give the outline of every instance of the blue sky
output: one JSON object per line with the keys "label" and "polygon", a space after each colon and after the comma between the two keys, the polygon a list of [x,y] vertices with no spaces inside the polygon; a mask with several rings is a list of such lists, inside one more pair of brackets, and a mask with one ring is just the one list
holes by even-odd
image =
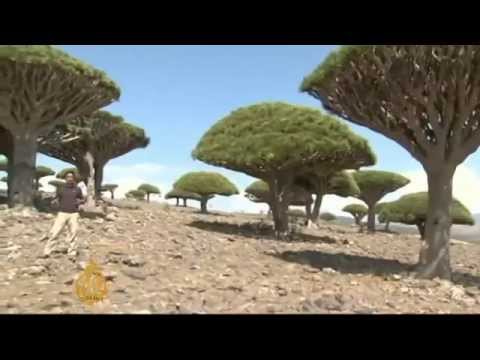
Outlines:
{"label": "blue sky", "polygon": [[[251,178],[193,161],[190,154],[204,132],[217,121],[236,108],[264,101],[283,101],[320,108],[320,103],[306,94],[299,93],[300,82],[337,46],[267,46],[263,45],[239,46],[137,46],[84,45],[80,46],[60,46],[67,52],[107,72],[110,77],[120,85],[122,92],[120,101],[108,107],[110,111],[124,116],[128,121],[144,128],[152,140],[148,149],[135,151],[111,162],[106,170],[106,181],[121,182],[123,187],[134,186],[136,182],[143,180],[158,184],[164,193],[182,173],[191,170],[205,169],[219,171],[229,176],[241,190],[251,182]],[[378,168],[405,173],[419,177],[416,187],[420,187],[422,170],[419,164],[402,148],[391,141],[364,128],[350,125],[352,129],[369,140],[378,157]],[[240,197],[236,199],[218,199],[211,203],[214,208],[237,210],[249,204]],[[465,170],[474,178],[479,174],[480,164],[478,155],[469,159]],[[39,155],[38,163],[51,166],[57,170],[66,166],[62,163]],[[332,199],[325,205],[335,212],[343,202]]]}

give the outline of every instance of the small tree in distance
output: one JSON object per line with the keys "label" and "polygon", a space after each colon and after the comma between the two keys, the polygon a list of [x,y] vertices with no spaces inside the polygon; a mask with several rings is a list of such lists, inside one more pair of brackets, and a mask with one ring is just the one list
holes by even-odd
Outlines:
{"label": "small tree in distance", "polygon": [[55,170],[54,172],[51,168],[44,166],[39,166],[36,168],[35,177],[35,188],[37,191],[40,187],[40,179],[44,177],[55,175]]}
{"label": "small tree in distance", "polygon": [[235,185],[229,181],[226,177],[218,173],[212,172],[192,172],[184,175],[174,183],[174,188],[184,191],[196,193],[201,196],[201,213],[208,213],[207,207],[207,203],[214,195],[229,196],[239,194],[239,192]]}
{"label": "small tree in distance", "polygon": [[334,214],[327,212],[323,213],[321,213],[319,217],[321,220],[329,222],[336,220],[336,216]]}
{"label": "small tree in distance", "polygon": [[106,192],[106,191],[110,192],[111,198],[113,201],[114,197],[114,193],[118,186],[117,184],[104,184],[101,186],[101,190],[102,192]]}
{"label": "small tree in distance", "polygon": [[138,187],[138,190],[144,191],[146,195],[147,199],[147,202],[150,202],[150,196],[151,194],[155,194],[160,195],[161,193],[161,192],[158,187],[155,186],[150,184],[143,184]]}
{"label": "small tree in distance", "polygon": [[134,199],[138,201],[145,201],[145,198],[146,194],[144,191],[136,189],[132,190],[131,190],[125,194],[125,197],[128,199]]}
{"label": "small tree in distance", "polygon": [[384,196],[397,190],[405,186],[410,183],[410,180],[401,175],[391,172],[371,170],[361,170],[353,173],[354,179],[360,190],[360,194],[356,197],[365,202],[368,208],[368,219],[367,228],[369,232],[375,232],[375,206]]}
{"label": "small tree in distance", "polygon": [[368,212],[368,208],[361,204],[351,204],[346,206],[341,210],[350,214],[351,214],[355,221],[356,225],[360,226],[363,219],[366,216]]}

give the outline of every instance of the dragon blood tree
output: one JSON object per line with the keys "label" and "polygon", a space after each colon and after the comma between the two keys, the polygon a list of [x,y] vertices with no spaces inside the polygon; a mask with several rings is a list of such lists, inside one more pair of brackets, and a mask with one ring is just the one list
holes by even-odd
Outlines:
{"label": "dragon blood tree", "polygon": [[118,186],[117,184],[102,184],[101,187],[100,191],[103,192],[110,192],[111,198],[113,201],[114,197],[114,193]]}
{"label": "dragon blood tree", "polygon": [[397,190],[409,184],[410,180],[401,175],[395,173],[382,171],[370,170],[354,171],[353,176],[360,190],[360,194],[356,197],[362,201],[368,206],[368,217],[367,228],[369,232],[375,232],[375,223],[376,205],[384,196]]}
{"label": "dragon blood tree", "polygon": [[272,199],[272,211],[277,239],[288,235],[288,203],[286,193],[297,175],[302,173],[327,171],[338,166],[345,168],[356,168],[374,163],[375,159],[366,140],[356,135],[344,124],[314,109],[277,102],[272,103],[263,103],[236,110],[213,126],[202,138],[193,153],[193,157],[206,163],[236,171],[261,179],[268,183]]}
{"label": "dragon blood tree", "polygon": [[40,182],[39,182],[41,178],[55,175],[55,170],[54,172],[51,168],[44,166],[38,166],[36,167],[35,176],[35,189],[38,190],[41,186]]}
{"label": "dragon blood tree", "polygon": [[[307,215],[310,222],[315,222],[319,219],[322,201],[325,195],[334,195],[344,197],[357,196],[360,191],[356,183],[350,173],[346,171],[331,172],[330,169],[326,169],[320,172],[318,171],[308,172],[295,178],[295,183],[316,196],[313,208],[307,209]],[[366,158],[368,155],[369,149],[367,149]]]}
{"label": "dragon blood tree", "polygon": [[449,244],[451,219],[449,210],[452,200],[452,180],[457,166],[479,148],[480,140],[480,45],[358,45],[343,47],[329,56],[302,84],[301,89],[319,100],[327,110],[347,120],[382,134],[399,144],[421,163],[426,172],[428,180],[429,201],[425,233],[425,248],[419,262],[419,276],[429,278],[439,277],[449,279],[451,275]]}
{"label": "dragon blood tree", "polygon": [[138,187],[138,190],[141,190],[145,192],[147,198],[147,202],[150,202],[150,195],[152,194],[161,195],[161,192],[159,188],[153,185],[149,184],[143,184]]}
{"label": "dragon blood tree", "polygon": [[[400,198],[399,200],[385,204],[379,214],[379,220],[382,222],[394,222],[417,226],[422,240],[425,240],[425,226],[427,219],[429,196],[427,192],[421,192],[406,195]],[[459,201],[453,198],[450,207],[451,224],[464,225],[474,225],[475,222],[469,210]],[[422,247],[422,251],[426,251],[426,247]]]}
{"label": "dragon blood tree", "polygon": [[200,204],[201,204],[201,213],[208,213],[207,208],[207,202],[216,195],[227,196],[237,195],[239,192],[235,185],[229,181],[226,177],[218,173],[212,172],[191,172],[184,175],[174,183],[174,188],[183,191],[192,192],[201,196]]}
{"label": "dragon blood tree", "polygon": [[143,190],[133,189],[135,190],[131,190],[125,194],[125,197],[128,199],[134,199],[138,201],[145,201],[145,198],[146,194]]}
{"label": "dragon blood tree", "polygon": [[183,207],[187,207],[187,200],[192,200],[201,201],[201,196],[198,194],[191,192],[184,191],[174,188],[172,190],[165,195],[165,199],[169,200],[170,199],[175,199],[176,201],[176,207],[180,206],[179,201],[181,198],[183,201]]}
{"label": "dragon blood tree", "polygon": [[103,170],[108,161],[125,154],[136,148],[144,148],[149,144],[149,140],[145,135],[144,130],[124,122],[122,117],[113,115],[106,111],[97,111],[86,116],[79,117],[67,124],[57,126],[46,136],[39,138],[39,151],[46,155],[75,165],[79,170],[81,177],[86,180],[87,190],[87,207],[94,207],[94,195],[100,197],[103,178]]}
{"label": "dragon blood tree", "polygon": [[10,205],[33,206],[33,189],[32,184],[34,179],[38,137],[47,133],[56,125],[69,122],[79,116],[90,113],[111,103],[120,97],[120,88],[102,72],[70,56],[56,47],[44,45],[1,45],[0,50],[0,77],[2,81],[0,92],[0,126],[8,131],[12,136],[13,146],[9,155],[10,193]]}
{"label": "dragon blood tree", "polygon": [[63,186],[65,186],[66,182],[58,179],[54,179],[56,180],[50,180],[48,183],[49,185],[54,187],[55,188],[57,193],[61,190]]}
{"label": "dragon blood tree", "polygon": [[361,204],[352,204],[345,206],[342,210],[343,212],[347,212],[348,213],[354,218],[355,222],[355,224],[360,226],[361,224],[362,219],[368,214],[368,208]]}

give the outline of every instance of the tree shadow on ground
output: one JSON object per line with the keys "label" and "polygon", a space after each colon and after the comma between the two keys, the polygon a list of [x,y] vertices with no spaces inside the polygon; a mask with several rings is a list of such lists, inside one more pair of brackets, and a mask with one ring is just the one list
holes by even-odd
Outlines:
{"label": "tree shadow on ground", "polygon": [[[232,235],[265,240],[271,240],[280,241],[275,238],[275,234],[272,226],[264,223],[255,222],[249,223],[235,224],[224,222],[214,222],[202,221],[196,220],[187,225],[205,231],[220,233],[227,235]],[[300,233],[294,233],[291,242],[302,243],[302,242],[313,243],[337,243],[337,240],[327,236],[322,236]]]}
{"label": "tree shadow on ground", "polygon": [[[341,253],[335,253],[335,254],[318,251],[287,251],[279,254],[269,255],[285,261],[308,265],[317,269],[330,268],[344,274],[369,274],[379,276],[390,276],[396,274],[407,274],[413,276],[415,275],[415,264],[403,263],[397,260],[379,258]],[[454,271],[452,275],[452,283],[466,287],[476,287],[480,288],[480,277],[469,273]]]}

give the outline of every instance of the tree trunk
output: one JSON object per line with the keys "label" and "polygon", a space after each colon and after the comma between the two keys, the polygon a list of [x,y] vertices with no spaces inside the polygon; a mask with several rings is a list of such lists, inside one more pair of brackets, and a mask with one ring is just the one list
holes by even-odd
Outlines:
{"label": "tree trunk", "polygon": [[94,160],[92,154],[89,152],[87,152],[84,157],[85,162],[88,167],[88,174],[82,174],[82,177],[86,177],[85,182],[86,180],[87,189],[86,206],[90,208],[95,207],[95,173]]}
{"label": "tree trunk", "polygon": [[368,206],[368,215],[367,228],[368,232],[375,233],[375,216],[376,218],[375,209],[375,204],[367,204]]}
{"label": "tree trunk", "polygon": [[112,201],[114,198],[114,190],[110,190],[111,196]]}
{"label": "tree trunk", "polygon": [[185,197],[183,200],[183,207],[187,207],[187,200]]}
{"label": "tree trunk", "polygon": [[274,223],[275,233],[276,238],[280,240],[287,238],[289,233],[288,212],[288,201],[285,192],[287,186],[276,179],[269,184],[269,186],[271,193],[271,197],[273,200],[271,206],[272,214]]}
{"label": "tree trunk", "polygon": [[37,177],[35,177],[35,181],[34,182],[35,186],[35,190],[38,191],[39,189],[39,178]]}
{"label": "tree trunk", "polygon": [[179,207],[179,198],[176,198],[176,207]]}
{"label": "tree trunk", "polygon": [[208,197],[202,197],[201,202],[200,200],[201,208],[201,213],[206,214],[208,213],[207,207]]}
{"label": "tree trunk", "polygon": [[95,173],[94,177],[95,181],[95,195],[96,199],[101,199],[101,187],[103,182],[103,178],[104,164],[99,162],[95,161]]}
{"label": "tree trunk", "polygon": [[390,232],[390,221],[386,221],[385,226],[385,230],[386,232]]}
{"label": "tree trunk", "polygon": [[321,193],[316,193],[316,196],[313,209],[311,216],[311,218],[312,222],[316,223],[317,222],[320,215],[321,205],[322,205],[323,197],[324,195]]}
{"label": "tree trunk", "polygon": [[427,278],[431,279],[437,277],[447,279],[451,279],[450,255],[449,246],[451,222],[450,209],[452,198],[452,181],[454,172],[444,168],[438,171],[430,171],[427,173],[429,190],[429,200],[427,216],[427,220],[425,226],[425,241],[420,252],[419,263],[419,276],[423,278]]}
{"label": "tree trunk", "polygon": [[424,222],[420,222],[416,224],[417,228],[418,228],[421,240],[425,240],[425,224]]}
{"label": "tree trunk", "polygon": [[8,176],[9,196],[9,203],[10,207],[19,206],[33,207],[34,184],[37,146],[37,135],[26,133],[28,134],[16,135],[13,136],[13,149],[11,158],[9,160],[9,172]]}

